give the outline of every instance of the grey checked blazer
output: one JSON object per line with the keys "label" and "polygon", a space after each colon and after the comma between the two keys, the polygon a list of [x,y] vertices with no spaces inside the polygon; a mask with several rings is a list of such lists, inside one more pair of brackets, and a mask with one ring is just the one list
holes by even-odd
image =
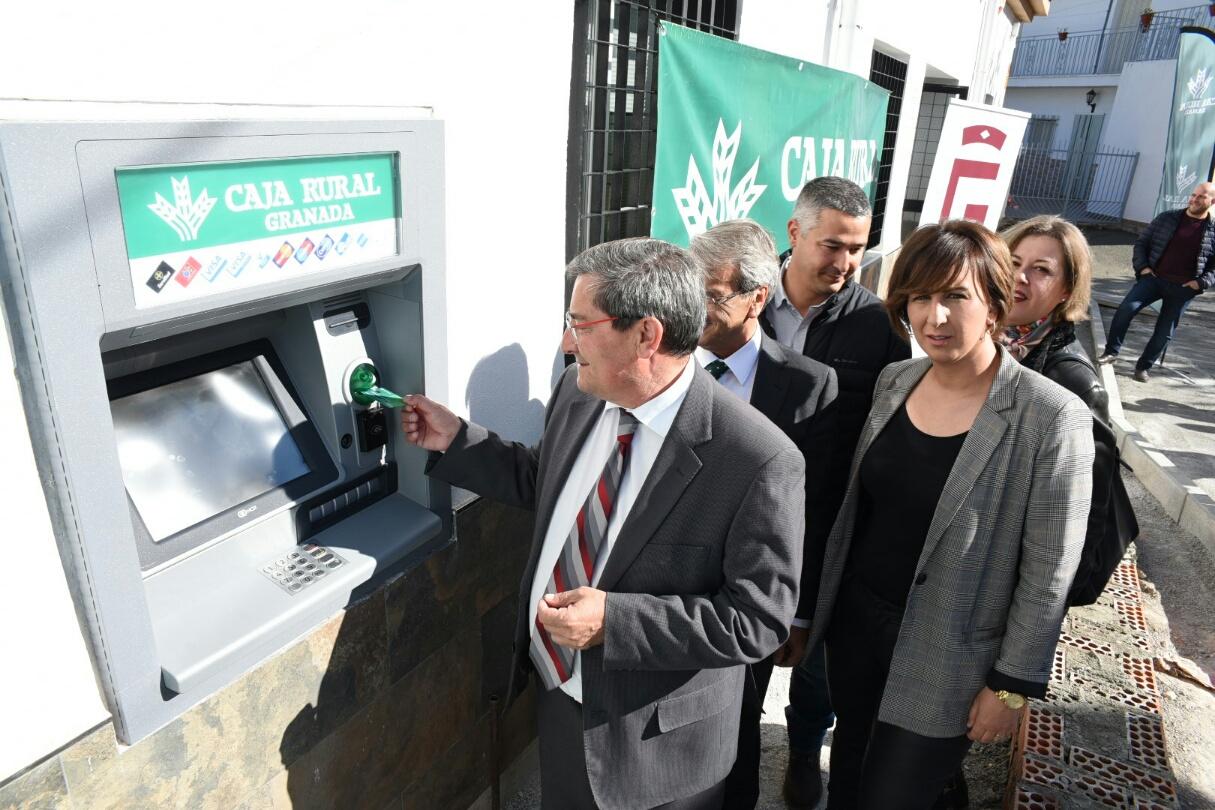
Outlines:
{"label": "grey checked blazer", "polygon": [[[1078,397],[1020,364],[1001,348],[997,376],[947,479],[918,562],[879,711],[880,720],[929,737],[965,735],[970,705],[992,669],[1014,678],[1046,684],[1070,586],[1083,547],[1090,501],[1093,451],[1091,413]],[[878,378],[872,409],[852,463],[847,493],[827,546],[811,641],[823,638],[840,586],[857,517],[859,465],[866,451],[932,364],[926,357],[892,364]]]}
{"label": "grey checked blazer", "polygon": [[[804,525],[804,463],[801,453],[780,430],[697,367],[690,388],[596,584],[607,593],[604,643],[582,653],[584,745],[589,781],[598,806],[606,809],[651,807],[702,792],[724,779],[735,760],[745,665],[765,659],[785,640],[797,603]],[[537,513],[530,555],[521,580],[511,698],[527,684],[530,592],[540,551],[558,495],[605,402],[579,391],[574,367],[560,379],[548,406],[544,432],[536,449],[503,441],[479,426],[466,423],[447,452],[431,461],[429,475]]]}

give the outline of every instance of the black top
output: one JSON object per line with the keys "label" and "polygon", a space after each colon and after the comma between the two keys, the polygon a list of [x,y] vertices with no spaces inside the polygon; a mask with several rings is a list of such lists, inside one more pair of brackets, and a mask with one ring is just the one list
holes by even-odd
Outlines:
{"label": "black top", "polygon": [[967,434],[945,437],[932,436],[919,431],[911,422],[904,405],[900,407],[866,452],[859,471],[860,494],[854,538],[845,575],[858,577],[874,594],[896,606],[905,606],[920,555],[945,483]]}

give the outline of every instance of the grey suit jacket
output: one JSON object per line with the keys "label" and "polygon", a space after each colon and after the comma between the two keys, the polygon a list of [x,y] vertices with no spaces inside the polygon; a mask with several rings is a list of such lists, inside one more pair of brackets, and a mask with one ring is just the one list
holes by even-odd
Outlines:
{"label": "grey suit jacket", "polygon": [[840,475],[831,475],[839,422],[837,373],[831,367],[795,352],[762,332],[762,336],[750,403],[785,433],[801,451],[806,461],[805,499],[806,529],[797,619],[809,619],[815,607],[823,550],[843,495],[845,482]]}
{"label": "grey suit jacket", "polygon": [[[764,659],[785,639],[796,606],[804,524],[803,486],[804,462],[796,447],[774,426],[697,367],[691,386],[603,569],[597,587],[607,592],[604,643],[582,653],[584,743],[588,775],[597,803],[604,808],[651,807],[705,790],[725,778],[735,758],[745,665]],[[430,464],[429,474],[487,496],[538,512],[529,560],[522,577],[516,630],[512,698],[526,683],[529,660],[528,596],[556,499],[604,403],[578,390],[576,367],[563,375],[549,403],[544,433],[536,449],[504,441],[476,425],[466,424],[449,450]]]}
{"label": "grey suit jacket", "polygon": [[[1067,594],[1083,548],[1090,498],[1093,451],[1091,413],[1078,397],[1018,363],[1002,348],[1000,366],[990,392],[964,442],[939,499],[915,573],[879,711],[880,720],[932,738],[965,735],[969,706],[992,672],[1046,685],[1067,601]],[[812,636],[817,641],[826,632],[842,579],[857,518],[859,467],[866,451],[931,365],[927,357],[889,365],[879,377],[872,409],[852,464],[847,494],[828,542]]]}

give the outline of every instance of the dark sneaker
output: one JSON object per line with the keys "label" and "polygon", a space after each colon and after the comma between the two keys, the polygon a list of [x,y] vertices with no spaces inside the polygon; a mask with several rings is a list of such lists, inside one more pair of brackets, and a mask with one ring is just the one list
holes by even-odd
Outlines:
{"label": "dark sneaker", "polygon": [[1105,352],[1098,359],[1098,364],[1106,365],[1114,363],[1117,359],[1118,355]]}
{"label": "dark sneaker", "polygon": [[787,805],[795,810],[812,810],[818,805],[823,793],[823,787],[819,761],[819,751],[809,752],[799,752],[790,750],[783,786],[783,796]]}
{"label": "dark sneaker", "polygon": [[1138,382],[1144,383],[1149,380],[1149,375],[1147,369],[1136,369],[1133,375],[1133,379]]}

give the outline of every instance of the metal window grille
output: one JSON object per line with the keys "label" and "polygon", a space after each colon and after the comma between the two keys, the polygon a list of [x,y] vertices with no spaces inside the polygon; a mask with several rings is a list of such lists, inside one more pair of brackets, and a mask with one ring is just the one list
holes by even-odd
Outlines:
{"label": "metal window grille", "polygon": [[1058,122],[1058,116],[1046,116],[1034,114],[1027,124],[1023,145],[1027,147],[1043,149],[1049,149],[1052,145]]}
{"label": "metal window grille", "polygon": [[737,37],[739,0],[579,0],[575,8],[574,65],[572,81],[567,193],[567,259],[595,244],[623,237],[649,235],[657,123],[657,64],[658,22],[668,21],[730,39]]}
{"label": "metal window grille", "polygon": [[878,173],[868,247],[873,247],[880,241],[885,212],[889,183],[908,65],[896,58],[875,50],[872,55],[869,80],[889,91],[890,95]]}

